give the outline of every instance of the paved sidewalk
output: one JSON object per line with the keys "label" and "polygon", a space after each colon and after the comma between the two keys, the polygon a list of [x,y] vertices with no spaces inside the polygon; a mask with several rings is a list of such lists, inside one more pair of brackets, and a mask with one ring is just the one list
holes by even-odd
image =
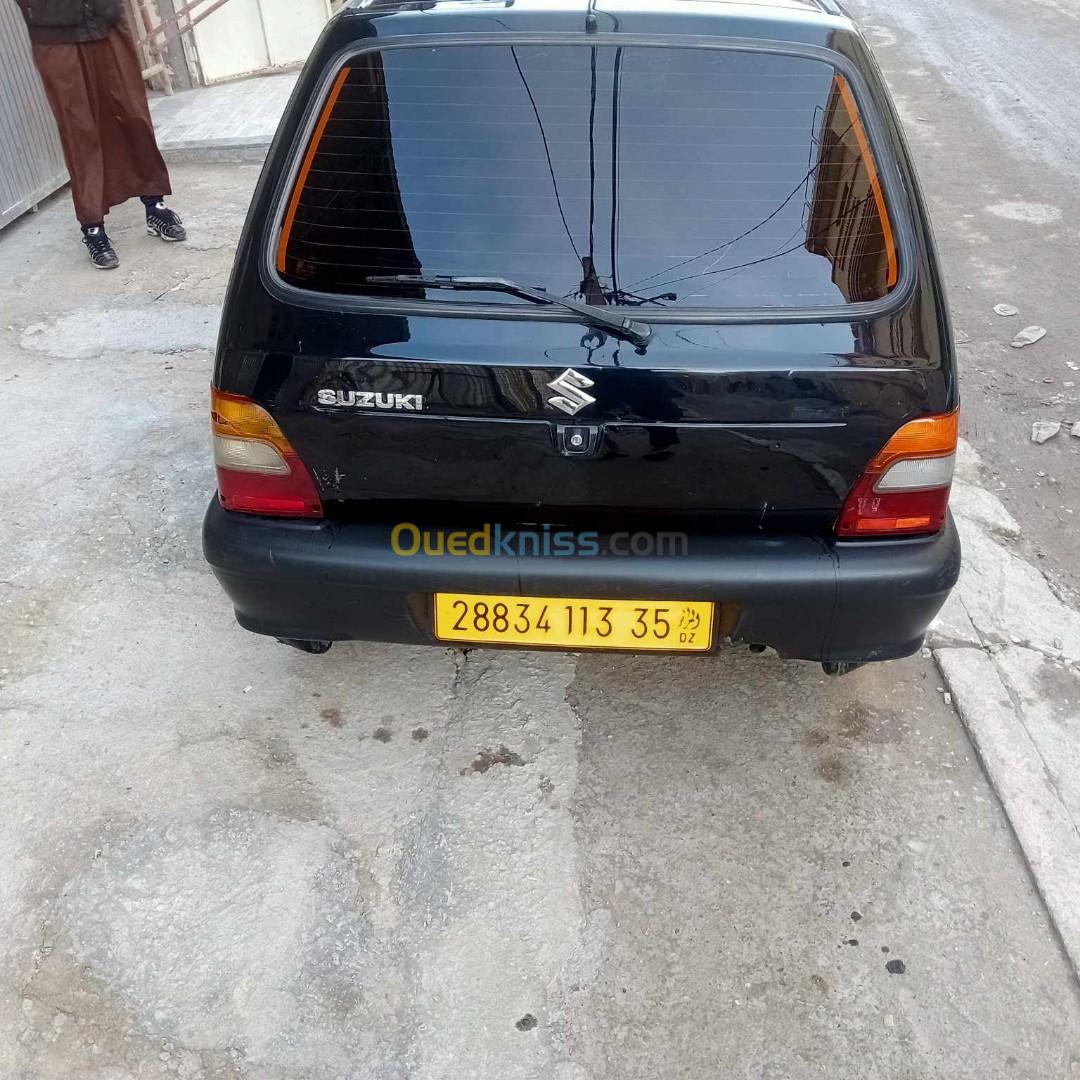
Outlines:
{"label": "paved sidewalk", "polygon": [[265,154],[299,75],[298,70],[261,76],[180,92],[170,97],[162,96],[151,99],[151,111],[162,150],[168,160],[245,161],[261,159]]}
{"label": "paved sidewalk", "polygon": [[1080,976],[1080,720],[1075,703],[1080,699],[1080,613],[1057,597],[1039,570],[1014,550],[1022,530],[998,498],[985,488],[985,467],[971,446],[963,443],[952,506],[962,536],[965,560],[959,584],[931,633],[928,641],[966,727],[1001,800],[1076,971]]}
{"label": "paved sidewalk", "polygon": [[[930,640],[948,689],[999,796],[1079,976],[1080,972],[1080,581],[1076,521],[1080,505],[1080,442],[1066,433],[1042,446],[1030,438],[1034,421],[1080,418],[1076,347],[1080,326],[1073,294],[1075,223],[1080,216],[1074,141],[1062,134],[1076,131],[1080,85],[1074,60],[1080,40],[1080,4],[1038,0],[907,0],[851,0],[850,5],[874,48],[905,120],[936,227],[959,345],[965,445],[952,502],[965,549],[961,581]],[[1046,326],[1048,340],[1020,354],[1008,345],[1022,325]],[[1001,316],[995,308],[1004,301],[1021,310],[1017,317]],[[956,176],[979,176],[981,185],[956,184]]]}

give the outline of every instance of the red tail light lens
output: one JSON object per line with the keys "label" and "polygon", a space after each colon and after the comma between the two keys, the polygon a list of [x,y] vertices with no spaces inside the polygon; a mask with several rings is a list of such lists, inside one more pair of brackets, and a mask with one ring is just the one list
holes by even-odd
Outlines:
{"label": "red tail light lens", "polygon": [[225,509],[268,516],[321,518],[323,514],[321,498],[310,473],[269,413],[250,399],[212,388],[212,422],[220,501]]}
{"label": "red tail light lens", "polygon": [[844,537],[875,537],[929,534],[937,533],[945,525],[952,482],[958,436],[958,411],[947,414],[927,417],[905,424],[869,464],[849,494],[837,525],[837,535]]}

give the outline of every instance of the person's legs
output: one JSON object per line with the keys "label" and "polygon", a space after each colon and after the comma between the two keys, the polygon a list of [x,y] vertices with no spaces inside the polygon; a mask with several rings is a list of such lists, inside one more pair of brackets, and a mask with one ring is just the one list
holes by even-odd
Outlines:
{"label": "person's legs", "polygon": [[70,177],[73,204],[91,260],[98,268],[109,269],[118,265],[118,259],[106,234],[103,222],[109,208],[105,193],[105,168],[96,119],[96,88],[88,77],[83,55],[78,45],[68,44],[42,45],[34,44],[33,57],[57,124],[65,160]]}
{"label": "person's legs", "polygon": [[108,105],[107,113],[111,121],[100,124],[105,164],[105,192],[111,204],[116,205],[134,196],[140,197],[145,207],[148,233],[172,241],[184,239],[186,235],[177,216],[164,205],[164,198],[171,193],[170,175],[157,143],[139,63],[131,36],[124,24],[114,27],[107,38],[95,43],[95,74],[99,92]]}
{"label": "person's legs", "polygon": [[100,268],[114,268],[119,261],[104,228],[104,219],[110,208],[138,194],[145,205],[147,232],[171,243],[187,239],[181,219],[162,201],[171,191],[168,169],[158,148],[136,51],[126,27],[120,24],[105,39],[74,45],[33,45],[34,57],[60,132],[76,212],[92,262]]}

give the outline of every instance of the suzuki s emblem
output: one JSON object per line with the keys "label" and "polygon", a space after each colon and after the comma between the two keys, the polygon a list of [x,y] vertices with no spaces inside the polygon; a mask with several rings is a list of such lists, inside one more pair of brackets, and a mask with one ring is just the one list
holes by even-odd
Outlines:
{"label": "suzuki s emblem", "polygon": [[596,399],[583,391],[594,386],[594,382],[585,376],[571,369],[567,369],[567,370],[546,385],[559,393],[548,399],[548,404],[572,416],[576,414],[588,405],[594,404]]}

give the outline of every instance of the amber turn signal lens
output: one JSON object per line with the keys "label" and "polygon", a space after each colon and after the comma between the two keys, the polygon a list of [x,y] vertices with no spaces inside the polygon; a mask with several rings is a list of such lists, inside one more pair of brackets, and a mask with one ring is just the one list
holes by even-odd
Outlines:
{"label": "amber turn signal lens", "polygon": [[212,418],[215,434],[224,438],[241,439],[256,439],[274,446],[282,455],[295,453],[278,425],[266,410],[246,397],[224,392],[211,387]]}
{"label": "amber turn signal lens", "polygon": [[926,417],[907,423],[896,432],[882,450],[869,464],[868,471],[884,472],[896,460],[914,458],[943,457],[954,454],[958,443],[959,421],[959,411],[955,410],[947,414]]}

